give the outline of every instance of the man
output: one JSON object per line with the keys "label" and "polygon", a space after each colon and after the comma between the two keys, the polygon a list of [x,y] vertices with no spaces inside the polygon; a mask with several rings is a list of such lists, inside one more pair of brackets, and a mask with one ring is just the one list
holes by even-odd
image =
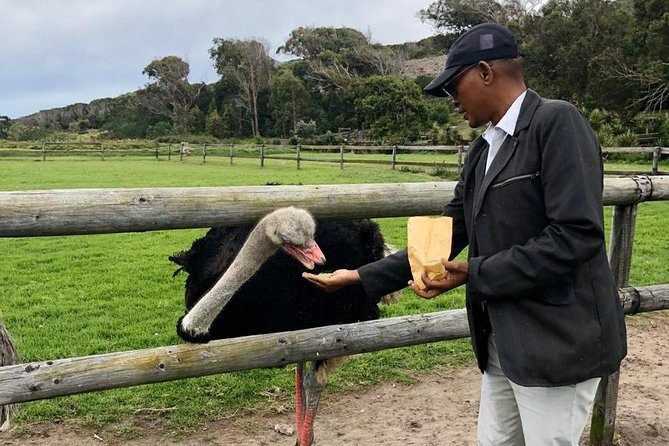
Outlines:
{"label": "man", "polygon": [[450,47],[445,70],[424,89],[431,95],[450,96],[472,128],[489,124],[484,134],[473,142],[452,201],[444,207],[443,214],[454,218],[452,258],[469,245],[468,262],[442,261],[448,273],[446,279],[433,281],[423,275],[426,288],[421,290],[412,280],[406,250],[354,271],[342,270],[328,278],[304,273],[305,278],[328,291],[360,281],[368,293],[378,296],[403,287],[408,282],[419,296],[429,298],[467,283],[466,304],[473,347],[483,375],[477,437],[480,445],[577,445],[591,408],[600,378],[617,371],[626,351],[626,334],[623,314],[606,257],[602,205],[603,171],[600,147],[591,128],[576,108],[565,102],[544,99],[525,86],[522,63],[515,37],[505,27],[487,22],[469,29]]}

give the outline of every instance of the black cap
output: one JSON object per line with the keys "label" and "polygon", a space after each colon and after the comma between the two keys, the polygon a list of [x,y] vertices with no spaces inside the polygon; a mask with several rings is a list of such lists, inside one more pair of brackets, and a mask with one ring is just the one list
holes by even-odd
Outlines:
{"label": "black cap", "polygon": [[444,71],[427,85],[423,90],[428,94],[442,97],[447,95],[443,89],[454,77],[463,68],[477,63],[483,60],[492,60],[519,57],[518,45],[515,37],[507,28],[495,23],[483,23],[473,27],[461,35],[450,48],[446,58],[446,65]]}

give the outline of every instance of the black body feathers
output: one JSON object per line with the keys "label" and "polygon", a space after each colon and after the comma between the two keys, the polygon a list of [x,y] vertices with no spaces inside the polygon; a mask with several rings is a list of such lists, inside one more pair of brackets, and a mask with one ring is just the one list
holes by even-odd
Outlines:
{"label": "black body feathers", "polygon": [[[207,336],[195,338],[181,330],[181,319],[177,324],[178,335],[187,342],[206,342],[210,340],[307,328],[375,319],[379,318],[378,300],[368,297],[361,285],[349,286],[331,294],[322,291],[301,277],[304,267],[280,249],[263,264],[254,276],[239,289],[214,321]],[[251,225],[237,227],[213,228],[202,238],[195,241],[191,249],[169,258],[189,274],[186,283],[185,305],[188,311],[213,286],[232,262],[252,229]],[[326,257],[327,264],[315,267],[314,273],[329,272],[339,269],[353,269],[380,259],[384,256],[384,240],[377,224],[369,220],[322,221],[318,223],[315,238]]]}

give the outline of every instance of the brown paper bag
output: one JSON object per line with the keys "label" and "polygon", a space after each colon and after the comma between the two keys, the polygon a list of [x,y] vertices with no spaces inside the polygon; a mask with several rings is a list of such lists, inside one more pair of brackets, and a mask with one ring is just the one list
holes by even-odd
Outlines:
{"label": "brown paper bag", "polygon": [[421,278],[424,271],[430,279],[443,279],[447,274],[440,259],[448,259],[451,251],[452,229],[453,222],[451,217],[410,217],[407,224],[408,240],[408,255],[413,279],[421,289],[426,288]]}

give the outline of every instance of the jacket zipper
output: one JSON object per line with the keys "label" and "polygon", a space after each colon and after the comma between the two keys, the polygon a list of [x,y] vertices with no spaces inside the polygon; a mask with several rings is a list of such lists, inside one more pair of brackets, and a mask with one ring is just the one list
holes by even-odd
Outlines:
{"label": "jacket zipper", "polygon": [[491,185],[489,189],[494,189],[499,188],[508,184],[518,181],[526,179],[532,180],[540,176],[540,171],[534,173],[521,175],[509,178],[498,183]]}

